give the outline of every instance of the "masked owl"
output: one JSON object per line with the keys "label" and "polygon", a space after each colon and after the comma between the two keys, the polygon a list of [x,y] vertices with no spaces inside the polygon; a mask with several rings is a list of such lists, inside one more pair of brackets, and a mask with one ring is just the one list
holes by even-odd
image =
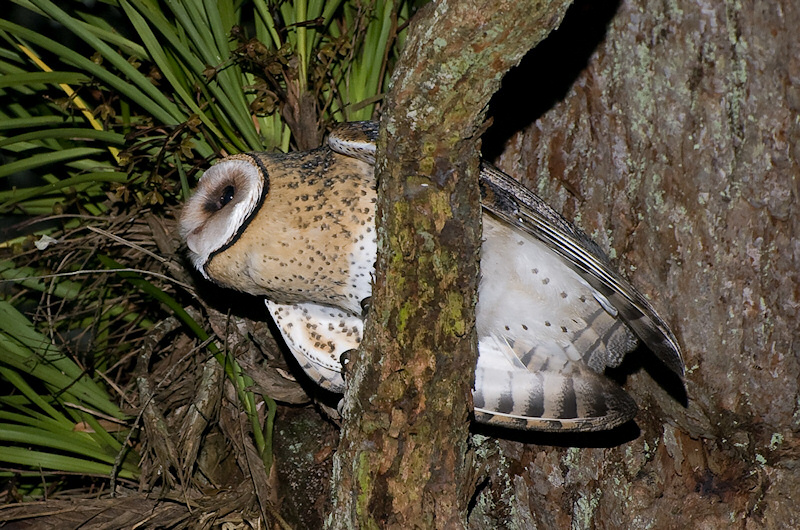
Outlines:
{"label": "masked owl", "polygon": [[[473,392],[475,419],[514,428],[550,431],[589,431],[610,429],[632,419],[637,409],[632,397],[603,373],[607,367],[616,367],[642,340],[670,371],[682,376],[684,367],[679,346],[669,327],[632,285],[612,269],[607,258],[591,240],[529,190],[485,162],[481,168],[483,242],[481,250],[481,276],[476,314],[479,355]],[[264,297],[269,311],[293,355],[312,380],[335,393],[343,390],[341,354],[359,346],[363,329],[362,303],[369,297],[377,250],[375,224],[376,185],[373,171],[377,123],[370,122],[341,124],[331,133],[327,145],[311,151],[285,154],[245,153],[221,160],[204,174],[181,216],[181,233],[188,246],[191,261],[204,277],[227,287]]]}

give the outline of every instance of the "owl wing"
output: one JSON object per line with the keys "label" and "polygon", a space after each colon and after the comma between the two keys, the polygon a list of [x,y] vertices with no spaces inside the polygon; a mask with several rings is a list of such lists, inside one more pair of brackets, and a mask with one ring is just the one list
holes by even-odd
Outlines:
{"label": "owl wing", "polygon": [[340,393],[344,391],[344,383],[340,358],[344,352],[357,348],[361,340],[363,331],[363,322],[361,318],[334,307],[310,303],[292,304],[280,304],[266,300],[267,308],[291,352],[305,372],[314,382],[328,390]]}
{"label": "owl wing", "polygon": [[[680,376],[684,375],[684,364],[678,343],[670,329],[640,292],[611,268],[606,257],[597,245],[532,192],[490,164],[482,162],[480,180],[483,208],[509,224],[543,242],[564,259],[566,264],[580,275],[609,302],[607,309],[612,313],[618,312],[622,318],[657,357],[673,372]],[[378,127],[378,122],[351,122],[338,125],[329,136],[329,147],[335,151],[374,164]]]}
{"label": "owl wing", "polygon": [[543,242],[564,259],[566,264],[580,275],[609,302],[608,312],[617,312],[634,332],[669,369],[681,377],[684,373],[684,364],[678,343],[667,324],[662,320],[642,294],[611,268],[601,250],[587,237],[528,189],[486,162],[482,164],[480,182],[483,208],[492,214]]}

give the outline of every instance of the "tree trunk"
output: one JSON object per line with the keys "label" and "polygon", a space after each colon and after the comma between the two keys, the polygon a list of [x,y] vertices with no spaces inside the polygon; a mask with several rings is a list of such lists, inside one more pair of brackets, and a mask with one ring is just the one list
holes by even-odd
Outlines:
{"label": "tree trunk", "polygon": [[[800,216],[798,209],[800,163],[800,4],[794,0],[760,3],[631,0],[612,7],[584,1],[570,9],[561,28],[513,73],[496,100],[513,101],[511,112],[497,108],[496,123],[539,118],[507,144],[499,165],[525,182],[594,237],[672,325],[685,352],[687,407],[665,391],[658,367],[646,367],[656,378],[630,367],[627,385],[643,409],[637,420],[641,432],[567,440],[550,437],[521,437],[524,442],[482,439],[491,481],[478,498],[469,522],[477,529],[503,524],[515,528],[800,528],[800,439],[800,361],[800,281]],[[543,70],[551,73],[551,86],[565,86],[563,93],[532,91],[524,76],[540,76]],[[551,56],[566,44],[590,40],[584,54]],[[540,105],[548,98],[561,100],[543,114]],[[528,444],[581,445],[570,449]]]}
{"label": "tree trunk", "polygon": [[505,72],[561,21],[567,2],[469,0],[460,2],[435,1],[419,13],[393,78],[382,121],[377,164],[379,185],[378,224],[379,252],[373,296],[362,347],[348,374],[342,437],[334,463],[335,497],[330,527],[458,528],[466,525],[467,504],[475,488],[467,437],[476,352],[474,322],[480,238],[477,138],[487,104]]}

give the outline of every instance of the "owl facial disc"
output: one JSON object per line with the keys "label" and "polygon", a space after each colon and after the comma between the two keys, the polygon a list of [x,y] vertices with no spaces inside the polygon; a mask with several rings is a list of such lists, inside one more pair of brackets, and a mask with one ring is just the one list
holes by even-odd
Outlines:
{"label": "owl facial disc", "polygon": [[205,267],[211,255],[232,243],[245,228],[262,202],[262,195],[265,191],[265,175],[254,158],[248,155],[236,155],[220,162],[207,171],[200,180],[196,192],[188,201],[181,215],[180,224],[181,235],[187,243],[190,259],[198,270],[208,279]]}

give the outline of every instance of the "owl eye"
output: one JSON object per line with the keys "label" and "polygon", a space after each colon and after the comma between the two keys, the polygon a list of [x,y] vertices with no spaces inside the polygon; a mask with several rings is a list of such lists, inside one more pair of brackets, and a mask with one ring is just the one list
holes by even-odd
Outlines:
{"label": "owl eye", "polygon": [[204,209],[211,214],[219,211],[222,209],[235,198],[236,189],[234,185],[228,185],[222,189],[216,199],[213,199],[214,195],[210,196],[204,206]]}
{"label": "owl eye", "polygon": [[222,209],[226,205],[233,200],[235,194],[235,190],[234,186],[230,185],[225,187],[222,192],[217,202],[217,209]]}
{"label": "owl eye", "polygon": [[224,189],[222,193],[219,201],[220,203],[220,207],[223,207],[230,202],[234,198],[235,190],[234,186],[230,185]]}

